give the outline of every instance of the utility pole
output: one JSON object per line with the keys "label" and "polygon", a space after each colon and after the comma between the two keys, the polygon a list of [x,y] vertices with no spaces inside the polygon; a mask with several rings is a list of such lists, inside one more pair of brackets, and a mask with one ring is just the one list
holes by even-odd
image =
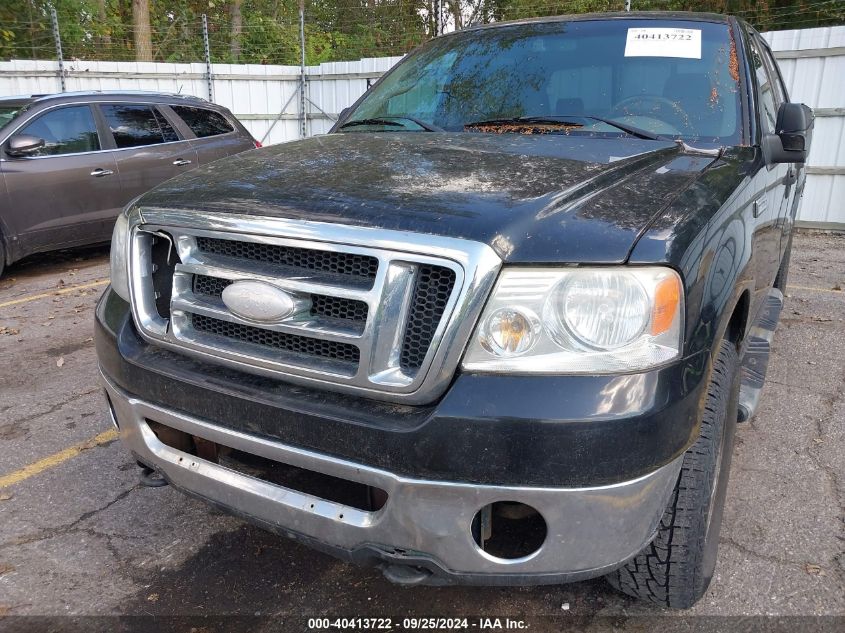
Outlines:
{"label": "utility pole", "polygon": [[626,12],[630,12],[631,10],[631,0],[626,0],[625,9]]}
{"label": "utility pole", "polygon": [[304,26],[304,0],[300,0],[299,4],[300,26],[301,67],[300,78],[300,134],[301,138],[305,138],[307,134],[306,96],[306,79],[305,70],[306,56]]}
{"label": "utility pole", "polygon": [[202,14],[202,28],[204,48],[204,53],[206,69],[207,94],[208,100],[213,102],[214,98],[213,93],[213,83],[209,39],[207,16],[206,14]]}
{"label": "utility pole", "polygon": [[50,11],[53,35],[56,49],[56,54],[58,62],[58,71],[60,82],[61,92],[66,92],[66,84],[63,59],[63,54],[57,14],[55,8],[50,4]]}

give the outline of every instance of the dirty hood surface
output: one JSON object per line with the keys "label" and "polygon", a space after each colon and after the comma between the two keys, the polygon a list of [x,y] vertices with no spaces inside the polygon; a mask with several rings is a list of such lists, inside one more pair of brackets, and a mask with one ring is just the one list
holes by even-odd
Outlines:
{"label": "dirty hood surface", "polygon": [[260,149],[219,161],[164,183],[141,199],[140,206],[198,210],[300,219],[457,237],[487,243],[504,261],[531,263],[556,262],[624,262],[636,239],[654,218],[713,161],[712,157],[684,153],[676,143],[625,138],[602,139],[576,136],[463,133],[407,133],[339,133]]}

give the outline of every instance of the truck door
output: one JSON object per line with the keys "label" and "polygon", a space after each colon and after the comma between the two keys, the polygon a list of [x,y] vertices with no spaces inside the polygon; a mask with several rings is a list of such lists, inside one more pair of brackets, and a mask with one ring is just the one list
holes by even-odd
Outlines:
{"label": "truck door", "polygon": [[[772,285],[776,276],[781,257],[781,243],[784,230],[783,226],[787,208],[787,193],[786,181],[791,165],[783,164],[775,164],[761,167],[757,177],[761,179],[762,188],[758,190],[753,205],[753,215],[756,222],[754,240],[755,257],[757,264],[755,273],[757,290],[766,290]],[[778,87],[766,66],[764,48],[756,36],[749,39],[752,51],[751,62],[754,75],[758,115],[762,134],[775,134],[778,107],[782,99],[778,92]]]}
{"label": "truck door", "polygon": [[[803,180],[803,164],[786,164],[786,173],[784,177],[784,196],[782,200],[781,217],[781,223],[782,233],[780,245],[780,257],[784,256],[794,224],[800,198],[799,178]],[[765,42],[761,42],[766,67],[774,90],[775,102],[778,109],[782,103],[789,102],[788,94],[772,52]]]}

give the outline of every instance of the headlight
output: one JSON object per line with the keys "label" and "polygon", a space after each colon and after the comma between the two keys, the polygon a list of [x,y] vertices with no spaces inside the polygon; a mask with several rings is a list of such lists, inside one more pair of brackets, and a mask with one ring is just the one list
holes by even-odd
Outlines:
{"label": "headlight", "polygon": [[681,280],[676,272],[666,267],[562,268],[507,268],[503,270],[471,341],[463,362],[463,369],[471,371],[529,373],[575,373],[588,374],[641,370],[663,364],[679,356],[681,352],[684,308]]}
{"label": "headlight", "polygon": [[130,301],[129,286],[128,259],[129,245],[129,224],[127,214],[125,210],[117,219],[113,230],[110,253],[110,271],[111,285],[114,291],[126,301]]}

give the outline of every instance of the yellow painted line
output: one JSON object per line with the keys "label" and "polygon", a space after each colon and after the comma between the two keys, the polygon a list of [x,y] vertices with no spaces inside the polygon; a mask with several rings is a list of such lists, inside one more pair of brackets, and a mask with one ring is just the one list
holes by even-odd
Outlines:
{"label": "yellow painted line", "polygon": [[0,476],[0,490],[16,484],[56,466],[74,457],[84,451],[117,439],[119,433],[114,429],[110,429],[85,441],[69,447],[6,475]]}
{"label": "yellow painted line", "polygon": [[831,288],[827,288],[809,287],[797,285],[787,285],[787,289],[792,289],[809,291],[813,292],[834,293],[843,294],[845,297],[845,293],[841,290],[836,290]]}
{"label": "yellow painted line", "polygon": [[67,294],[79,290],[101,286],[105,285],[109,283],[109,279],[101,279],[96,281],[65,287],[61,289],[39,294],[28,296],[2,303],[0,303],[0,308],[23,304],[41,299]]}

